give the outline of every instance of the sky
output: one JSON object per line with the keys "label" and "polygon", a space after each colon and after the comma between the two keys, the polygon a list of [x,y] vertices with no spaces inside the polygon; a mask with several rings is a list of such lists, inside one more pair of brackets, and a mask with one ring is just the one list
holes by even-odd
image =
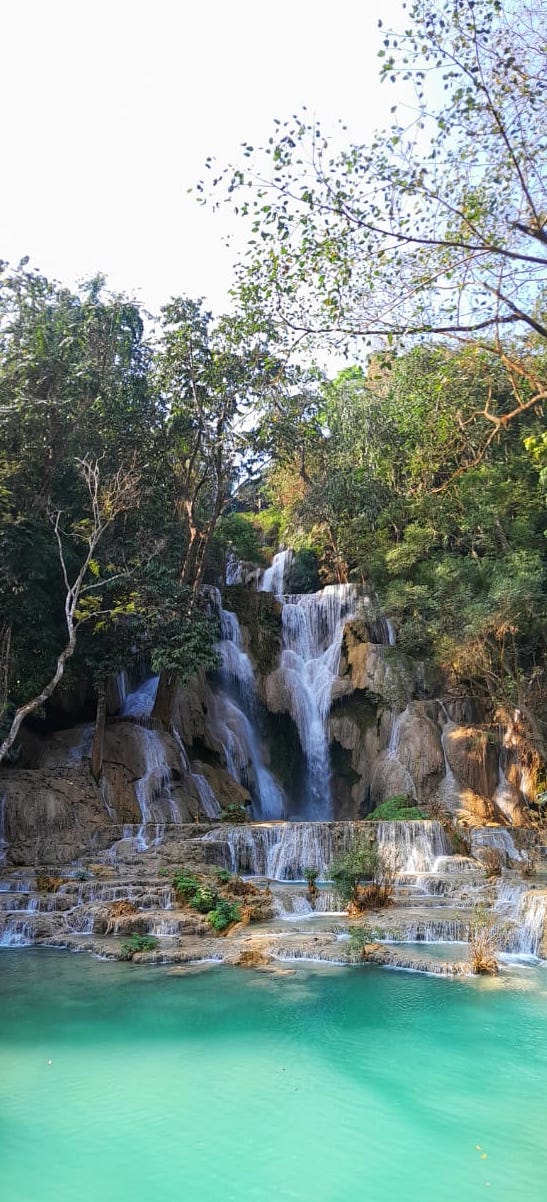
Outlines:
{"label": "sky", "polygon": [[[273,118],[288,118],[305,104],[328,129],[343,117],[355,139],[366,141],[376,128],[388,123],[394,92],[378,82],[379,15],[386,25],[402,23],[401,0],[342,0],[324,5],[308,0],[186,2],[187,0],[2,0],[0,7],[0,89],[2,180],[0,188],[0,257],[14,263],[27,254],[33,266],[67,284],[103,271],[111,288],[129,293],[154,312],[173,295],[203,296],[217,314],[227,307],[234,255],[243,245],[243,228],[227,208],[219,216],[187,192],[203,175],[206,156],[214,155],[221,164],[241,161],[240,143],[261,144],[272,133]],[[224,246],[226,232],[235,234],[235,250]]]}

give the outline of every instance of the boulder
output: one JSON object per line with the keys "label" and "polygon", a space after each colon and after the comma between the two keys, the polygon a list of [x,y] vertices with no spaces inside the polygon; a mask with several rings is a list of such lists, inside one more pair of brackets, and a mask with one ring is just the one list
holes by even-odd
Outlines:
{"label": "boulder", "polygon": [[67,769],[19,770],[1,772],[0,787],[5,794],[5,838],[8,844],[7,855],[8,864],[20,865],[41,864],[54,866],[65,863],[85,853],[90,846],[107,847],[113,838],[112,821],[108,814],[99,788],[87,770],[80,768]]}
{"label": "boulder", "polygon": [[477,727],[451,725],[444,733],[444,745],[448,762],[456,777],[469,789],[483,797],[492,798],[497,788],[499,773],[499,749],[491,740],[487,732]]}
{"label": "boulder", "polygon": [[398,761],[411,777],[414,784],[414,793],[419,801],[427,801],[436,790],[445,772],[444,756],[439,729],[427,714],[432,712],[430,704],[426,702],[411,702],[397,721],[397,740],[395,754]]}

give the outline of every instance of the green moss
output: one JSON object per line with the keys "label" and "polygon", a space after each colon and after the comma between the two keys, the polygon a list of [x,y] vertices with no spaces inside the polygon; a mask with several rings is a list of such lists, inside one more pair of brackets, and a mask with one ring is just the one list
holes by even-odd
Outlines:
{"label": "green moss", "polygon": [[406,796],[399,795],[388,799],[367,815],[367,820],[374,821],[393,821],[424,820],[428,817],[418,807],[412,804],[412,799]]}

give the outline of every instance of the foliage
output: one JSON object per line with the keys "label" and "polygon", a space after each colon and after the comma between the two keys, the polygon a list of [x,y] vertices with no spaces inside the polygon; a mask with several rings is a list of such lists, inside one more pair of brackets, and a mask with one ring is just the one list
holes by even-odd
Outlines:
{"label": "foliage", "polygon": [[241,921],[241,910],[237,903],[232,903],[223,898],[217,898],[215,907],[207,913],[207,920],[213,929],[220,932],[224,930],[232,924]]}
{"label": "foliage", "polygon": [[374,880],[378,873],[380,866],[380,859],[378,851],[375,845],[363,840],[355,839],[348,850],[336,858],[330,866],[328,874],[338,895],[343,903],[349,903],[354,900],[358,886],[364,882]]}
{"label": "foliage", "polygon": [[484,975],[495,975],[499,972],[498,955],[500,949],[501,929],[495,914],[485,906],[479,905],[473,909],[469,924],[470,957],[473,973]]}
{"label": "foliage", "polygon": [[128,961],[132,960],[135,954],[143,952],[154,951],[158,946],[158,940],[155,936],[133,934],[130,939],[122,943],[120,950],[120,959]]}
{"label": "foliage", "polygon": [[319,869],[312,867],[305,867],[303,870],[303,876],[306,881],[309,885],[316,885],[319,875]]}
{"label": "foliage", "polygon": [[200,886],[199,878],[194,874],[182,869],[175,873],[173,880],[173,888],[186,900],[193,895]]}
{"label": "foliage", "polygon": [[411,799],[406,796],[398,795],[388,799],[377,807],[367,815],[367,820],[372,821],[398,821],[421,820],[426,819],[427,815],[420,810],[419,807],[410,804]]}
{"label": "foliage", "polygon": [[232,879],[233,874],[228,869],[222,868],[215,868],[214,873],[217,879],[221,884],[225,884],[229,883]]}
{"label": "foliage", "polygon": [[348,947],[350,959],[358,962],[366,959],[366,947],[377,941],[378,936],[378,932],[368,924],[364,923],[359,923],[351,926],[349,930],[349,938]]}
{"label": "foliage", "polygon": [[248,812],[244,805],[237,803],[228,803],[222,808],[219,820],[223,822],[239,824],[242,824],[248,821]]}

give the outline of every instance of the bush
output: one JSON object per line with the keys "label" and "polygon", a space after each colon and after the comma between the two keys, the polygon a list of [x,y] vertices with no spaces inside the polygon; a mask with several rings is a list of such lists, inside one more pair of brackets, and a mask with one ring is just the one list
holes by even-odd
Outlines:
{"label": "bush", "polygon": [[181,870],[175,874],[173,881],[173,886],[177,892],[186,900],[200,887],[200,881],[194,874],[188,873],[184,870]]}
{"label": "bush", "polygon": [[317,881],[319,874],[319,870],[314,867],[308,867],[303,869],[303,876],[307,883],[307,898],[312,908],[315,908],[315,904],[318,894]]}
{"label": "bush", "polygon": [[132,960],[135,954],[141,952],[148,952],[156,949],[158,945],[158,941],[156,937],[149,935],[143,935],[133,934],[132,937],[121,945],[120,954],[121,959],[127,961]]}
{"label": "bush", "polygon": [[376,942],[377,937],[377,933],[369,924],[361,924],[353,926],[350,930],[349,947],[350,959],[357,961],[366,959],[366,946]]}
{"label": "bush", "polygon": [[501,930],[495,914],[484,906],[480,905],[474,909],[469,926],[470,957],[473,973],[480,975],[494,975],[498,973],[499,968],[497,955],[500,947]]}
{"label": "bush", "polygon": [[237,824],[242,824],[248,822],[249,816],[246,808],[243,804],[235,803],[230,803],[222,809],[220,816],[219,821]]}
{"label": "bush", "polygon": [[231,903],[223,898],[217,898],[216,906],[207,913],[207,920],[212,928],[217,931],[222,931],[232,924],[241,921],[241,912],[237,903]]}
{"label": "bush", "polygon": [[374,880],[380,870],[380,858],[376,846],[367,842],[355,840],[349,850],[335,860],[330,867],[329,875],[342,902],[347,904],[355,900],[357,889],[359,885],[365,882]]}
{"label": "bush", "polygon": [[198,885],[200,886],[188,897],[188,903],[190,907],[200,913],[208,915],[210,911],[214,910],[218,901],[218,896],[208,884]]}
{"label": "bush", "polygon": [[228,870],[224,868],[217,868],[213,871],[218,881],[222,884],[226,884],[231,881],[232,877],[232,873]]}
{"label": "bush", "polygon": [[481,861],[485,871],[486,878],[490,879],[501,875],[503,866],[502,857],[500,851],[495,848],[487,847],[481,852]]}
{"label": "bush", "polygon": [[392,821],[425,820],[428,816],[413,804],[412,798],[402,795],[398,795],[388,799],[376,808],[367,816],[367,820],[374,821]]}

